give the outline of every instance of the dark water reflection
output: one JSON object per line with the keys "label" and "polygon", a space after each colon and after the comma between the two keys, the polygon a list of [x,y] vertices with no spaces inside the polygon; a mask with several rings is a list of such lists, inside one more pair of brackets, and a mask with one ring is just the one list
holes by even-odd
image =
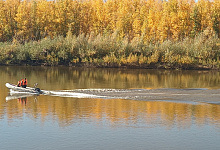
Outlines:
{"label": "dark water reflection", "polygon": [[140,89],[177,88],[197,88],[220,89],[220,77],[218,71],[176,71],[154,70],[137,70],[115,69],[92,69],[57,67],[0,67],[0,149],[34,149],[108,149],[193,149],[220,149],[219,143],[220,135],[220,105],[209,104],[190,101],[178,102],[180,101],[145,101],[118,99],[99,99],[77,98],[49,96],[33,96],[5,101],[9,91],[5,86],[5,82],[15,83],[23,77],[27,77],[29,81],[28,84],[32,85],[37,82],[40,88],[48,90],[65,90],[97,88],[124,89],[131,89],[135,88]]}
{"label": "dark water reflection", "polygon": [[55,89],[66,89],[89,88],[121,88],[125,89],[132,88],[220,88],[220,75],[218,71],[183,71],[161,70],[156,70],[124,69],[100,69],[78,68],[56,67],[0,67],[0,76],[3,81],[17,83],[17,80],[25,76],[29,79],[29,84],[32,85],[37,82],[44,89],[54,90]]}

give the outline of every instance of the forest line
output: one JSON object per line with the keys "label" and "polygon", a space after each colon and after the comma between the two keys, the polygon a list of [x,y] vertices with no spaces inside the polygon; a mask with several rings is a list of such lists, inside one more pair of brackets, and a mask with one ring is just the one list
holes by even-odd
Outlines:
{"label": "forest line", "polygon": [[58,0],[54,1],[40,0],[0,0],[0,64],[56,65],[80,65],[104,67],[167,68],[182,68],[186,69],[193,68],[219,68],[220,32],[220,1],[198,0],[198,3],[191,0],[171,0],[167,1],[153,0],[126,0],[122,1],[118,0]]}

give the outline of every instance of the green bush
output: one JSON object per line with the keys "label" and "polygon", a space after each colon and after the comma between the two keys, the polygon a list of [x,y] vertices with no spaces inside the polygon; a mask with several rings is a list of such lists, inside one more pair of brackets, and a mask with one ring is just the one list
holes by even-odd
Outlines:
{"label": "green bush", "polygon": [[206,30],[202,33],[194,38],[186,38],[181,41],[172,41],[168,40],[161,43],[159,42],[154,44],[145,42],[142,37],[138,37],[130,41],[126,38],[121,39],[117,32],[111,34],[107,33],[102,35],[94,36],[93,34],[87,35],[82,34],[77,37],[69,33],[68,33],[66,37],[58,36],[52,39],[48,37],[38,41],[31,41],[24,43],[20,43],[16,41],[10,42],[0,43],[0,64],[5,65],[11,64],[42,65],[88,65],[102,67],[132,67],[157,68],[158,66],[162,68],[182,68],[186,69],[197,68],[203,68],[218,69],[220,65],[219,56],[220,58],[220,39],[208,30]]}

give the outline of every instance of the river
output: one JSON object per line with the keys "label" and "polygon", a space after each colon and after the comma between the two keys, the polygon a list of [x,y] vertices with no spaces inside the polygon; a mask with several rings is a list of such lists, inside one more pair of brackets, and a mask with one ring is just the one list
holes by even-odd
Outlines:
{"label": "river", "polygon": [[[220,72],[216,71],[190,71],[158,70],[132,69],[110,69],[88,68],[54,67],[31,67],[9,66],[0,66],[0,150],[22,150],[26,149],[39,150],[58,150],[62,149],[69,150],[99,150],[103,149],[108,150],[135,150],[154,149],[169,150],[173,149],[184,150],[204,150],[209,149],[216,150],[220,149],[220,97]],[[38,95],[24,97],[7,99],[10,95],[9,90],[5,87],[5,83],[15,83],[25,77],[28,79],[28,85],[33,87],[34,83],[38,83],[38,87],[45,90],[59,92],[68,92],[69,95]],[[93,95],[95,97],[84,96],[83,94]],[[76,97],[76,93],[80,95]]]}

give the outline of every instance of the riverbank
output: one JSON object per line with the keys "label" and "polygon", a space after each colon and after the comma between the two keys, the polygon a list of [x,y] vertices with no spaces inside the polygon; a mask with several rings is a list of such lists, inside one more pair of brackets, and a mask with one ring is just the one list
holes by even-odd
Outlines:
{"label": "riverbank", "polygon": [[153,69],[157,68],[162,69],[220,69],[220,39],[215,35],[208,31],[206,31],[193,38],[186,38],[180,41],[167,41],[155,43],[149,43],[144,41],[142,37],[136,38],[130,41],[126,38],[119,38],[118,33],[94,36],[86,36],[83,34],[76,37],[71,34],[69,34],[65,37],[60,36],[53,39],[47,38],[37,41],[31,41],[23,43],[20,43],[16,41],[0,43],[0,65],[31,65],[55,66],[59,65],[83,67],[101,67],[124,68],[148,68]]}

